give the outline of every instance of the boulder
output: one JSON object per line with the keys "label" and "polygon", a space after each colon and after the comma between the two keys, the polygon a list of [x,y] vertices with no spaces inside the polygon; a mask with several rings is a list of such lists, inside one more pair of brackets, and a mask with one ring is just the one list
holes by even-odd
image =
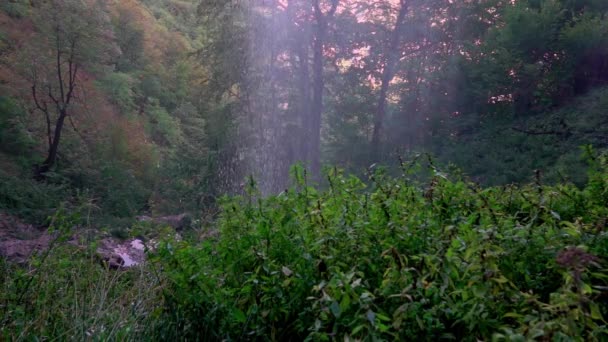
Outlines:
{"label": "boulder", "polygon": [[191,216],[185,213],[181,213],[183,214],[158,217],[142,216],[136,216],[137,220],[141,222],[151,222],[155,224],[162,225],[166,225],[178,231],[182,231],[186,229],[190,228],[192,221]]}
{"label": "boulder", "polygon": [[12,262],[23,263],[30,257],[35,254],[45,250],[48,248],[53,238],[49,233],[34,226],[23,222],[17,218],[4,213],[0,213],[0,257],[3,257]]}
{"label": "boulder", "polygon": [[106,238],[99,241],[97,252],[104,265],[106,265],[113,269],[119,269],[137,266],[145,261],[145,254],[143,242],[141,240],[137,239],[122,241],[118,241],[112,238]]}

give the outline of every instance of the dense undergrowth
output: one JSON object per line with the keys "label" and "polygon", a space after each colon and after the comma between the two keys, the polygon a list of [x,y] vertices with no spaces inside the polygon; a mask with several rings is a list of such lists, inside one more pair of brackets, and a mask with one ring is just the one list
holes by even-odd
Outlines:
{"label": "dense undergrowth", "polygon": [[525,183],[532,179],[534,169],[544,170],[543,179],[546,184],[569,182],[582,186],[586,183],[586,173],[580,171],[585,168],[585,161],[575,147],[585,144],[590,144],[597,148],[605,148],[606,144],[604,128],[607,124],[605,114],[608,109],[608,87],[600,87],[570,101],[567,105],[538,114],[521,117],[505,115],[499,115],[489,120],[473,120],[462,124],[468,127],[467,132],[457,139],[445,139],[446,134],[436,135],[434,151],[442,161],[456,164],[477,181],[487,186],[514,183]]}
{"label": "dense undergrowth", "polygon": [[0,297],[4,338],[95,338],[185,340],[379,340],[440,339],[514,341],[535,339],[561,341],[606,340],[608,336],[608,265],[608,158],[590,156],[589,181],[583,189],[568,184],[545,186],[539,173],[532,185],[482,188],[464,180],[453,179],[429,164],[431,180],[416,180],[420,163],[403,163],[403,177],[390,178],[380,170],[370,171],[368,183],[334,169],[327,171],[328,190],[320,191],[310,186],[305,171],[296,167],[293,171],[295,186],[276,196],[260,199],[252,182],[246,196],[224,199],[216,233],[201,240],[163,242],[143,268],[120,272],[104,269],[83,249],[55,247],[46,259],[22,269],[4,264],[3,288]]}
{"label": "dense undergrowth", "polygon": [[164,318],[173,324],[162,325],[162,336],[237,340],[247,338],[332,340],[353,339],[396,339],[519,340],[539,338],[558,340],[600,340],[608,338],[606,294],[608,279],[605,261],[608,254],[608,235],[606,231],[608,175],[605,171],[606,159],[593,160],[589,185],[583,190],[568,185],[544,186],[540,177],[535,184],[519,188],[512,186],[482,189],[464,181],[453,181],[435,169],[430,183],[423,186],[409,180],[410,168],[404,164],[404,177],[396,179],[384,177],[381,172],[370,173],[370,188],[357,178],[345,176],[332,169],[328,174],[329,190],[320,192],[307,185],[306,174],[300,169],[294,170],[297,186],[277,196],[261,200],[252,195],[225,200],[219,225],[219,240],[193,244],[166,245],[158,257],[171,284]]}

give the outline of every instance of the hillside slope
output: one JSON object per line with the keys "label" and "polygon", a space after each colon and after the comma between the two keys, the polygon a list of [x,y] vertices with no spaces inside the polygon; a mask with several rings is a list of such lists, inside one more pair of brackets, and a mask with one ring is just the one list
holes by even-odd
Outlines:
{"label": "hillside slope", "polygon": [[443,139],[436,144],[436,151],[442,161],[454,163],[475,180],[482,183],[493,185],[532,181],[536,170],[540,170],[544,181],[553,183],[564,181],[570,181],[581,186],[585,181],[585,161],[582,146],[590,145],[597,149],[605,149],[608,145],[608,87],[594,89],[585,95],[576,98],[566,105],[551,112],[521,118],[505,117],[483,118],[469,129],[469,133],[452,139]]}
{"label": "hillside slope", "polygon": [[[30,216],[26,211],[57,206],[60,201],[94,203],[99,211],[108,216],[129,217],[141,211],[171,212],[187,210],[206,192],[207,163],[205,105],[199,99],[205,73],[200,62],[190,56],[202,35],[194,19],[197,1],[106,1],[98,2],[61,1],[48,5],[42,2],[19,1],[3,2],[0,6],[0,176],[0,208]],[[65,105],[67,114],[62,130],[57,159],[43,184],[32,181],[34,170],[45,161],[61,115],[52,103],[70,86],[72,65],[77,65],[72,99]],[[65,49],[56,51],[55,41],[75,42],[75,56]],[[198,162],[184,167],[185,159],[193,154]],[[57,73],[53,58],[61,58],[61,73]],[[81,13],[88,13],[92,17],[82,22]],[[46,212],[35,216],[36,220],[46,216]],[[63,86],[57,79],[57,75],[63,76]],[[37,88],[38,104],[33,95]]]}

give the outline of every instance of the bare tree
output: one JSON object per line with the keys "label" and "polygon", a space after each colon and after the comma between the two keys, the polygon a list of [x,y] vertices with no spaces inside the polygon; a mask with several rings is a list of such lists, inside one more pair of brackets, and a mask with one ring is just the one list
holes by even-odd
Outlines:
{"label": "bare tree", "polygon": [[108,55],[113,47],[111,30],[105,30],[107,20],[104,9],[78,0],[52,0],[42,4],[37,10],[35,22],[39,23],[37,37],[27,49],[32,86],[31,93],[35,108],[44,115],[48,148],[45,160],[35,167],[35,177],[40,180],[44,179],[46,174],[56,163],[62,134],[67,119],[75,127],[71,118],[83,68],[88,65],[95,65]]}

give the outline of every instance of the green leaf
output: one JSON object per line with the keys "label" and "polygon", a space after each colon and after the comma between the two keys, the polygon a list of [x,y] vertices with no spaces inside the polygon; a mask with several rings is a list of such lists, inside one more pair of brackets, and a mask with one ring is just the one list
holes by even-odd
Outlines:
{"label": "green leaf", "polygon": [[373,311],[369,310],[368,310],[366,314],[366,317],[368,321],[373,325],[371,326],[375,326],[375,319],[376,315]]}
{"label": "green leaf", "polygon": [[342,312],[340,306],[337,302],[338,301],[333,301],[331,305],[330,304],[330,309],[333,315],[337,318],[339,318]]}
{"label": "green leaf", "polygon": [[351,331],[351,335],[355,335],[362,331],[365,327],[365,325],[360,325],[356,327]]}
{"label": "green leaf", "polygon": [[509,282],[509,280],[503,276],[498,277],[500,278],[492,278],[492,280],[500,284],[504,284]]}
{"label": "green leaf", "polygon": [[598,304],[594,302],[593,302],[591,303],[590,304],[590,314],[592,319],[604,321],[602,316],[601,311]]}
{"label": "green leaf", "polygon": [[342,311],[346,311],[349,307],[351,302],[350,297],[348,294],[344,294],[341,300],[340,304],[340,308]]}
{"label": "green leaf", "polygon": [[233,312],[234,319],[238,322],[240,323],[244,323],[246,320],[246,315],[241,310],[237,309],[236,308]]}
{"label": "green leaf", "polygon": [[387,322],[391,320],[390,318],[382,314],[378,313],[377,316],[379,320]]}
{"label": "green leaf", "polygon": [[591,294],[593,291],[590,285],[586,283],[582,283],[582,293],[585,294]]}
{"label": "green leaf", "polygon": [[504,313],[503,317],[508,318],[519,318],[523,317],[523,315],[513,312],[509,312],[505,314]]}

